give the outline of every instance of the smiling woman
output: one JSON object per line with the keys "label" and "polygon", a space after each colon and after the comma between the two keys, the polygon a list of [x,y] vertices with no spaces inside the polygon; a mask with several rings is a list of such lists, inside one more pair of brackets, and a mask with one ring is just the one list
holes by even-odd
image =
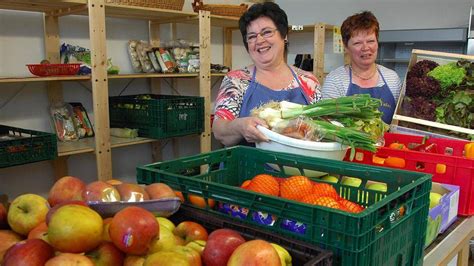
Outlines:
{"label": "smiling woman", "polygon": [[252,5],[247,12],[243,14],[239,21],[239,26],[245,47],[254,64],[241,69],[230,71],[223,80],[215,104],[215,119],[213,125],[213,132],[216,138],[227,146],[239,144],[244,145],[253,145],[257,142],[268,140],[256,127],[258,125],[267,126],[264,120],[250,116],[250,111],[255,108],[270,101],[286,101],[303,104],[314,103],[321,98],[319,83],[313,74],[294,67],[287,66],[285,59],[288,50],[288,21],[286,13],[276,4],[271,2]]}

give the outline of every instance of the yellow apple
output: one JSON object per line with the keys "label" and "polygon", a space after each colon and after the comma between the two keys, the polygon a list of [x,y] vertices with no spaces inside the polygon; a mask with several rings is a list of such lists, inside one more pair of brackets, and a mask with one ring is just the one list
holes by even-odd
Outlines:
{"label": "yellow apple", "polygon": [[434,192],[430,192],[430,197],[429,195],[430,203],[429,207],[430,209],[438,205],[442,197],[442,195],[438,193]]}
{"label": "yellow apple", "polygon": [[170,230],[172,233],[175,228],[175,225],[169,219],[162,217],[156,217],[157,220],[159,224],[160,228],[166,228]]}
{"label": "yellow apple", "polygon": [[47,214],[49,210],[49,206],[48,201],[44,198],[38,195],[34,194],[23,194],[14,199],[9,208],[7,216],[8,223],[12,230],[22,235],[27,236],[30,231],[34,228],[41,223],[45,221]]}
{"label": "yellow apple", "polygon": [[349,186],[355,187],[359,187],[361,184],[362,180],[358,178],[345,176],[342,181],[342,184]]}
{"label": "yellow apple", "polygon": [[143,265],[146,266],[188,266],[192,265],[190,264],[186,255],[173,251],[161,251],[156,253],[155,253],[148,256],[147,257]]}
{"label": "yellow apple", "polygon": [[159,236],[153,240],[149,250],[147,254],[150,254],[165,250],[171,250],[177,245],[176,241],[175,236],[172,231],[171,231],[165,227],[160,227]]}
{"label": "yellow apple", "polygon": [[320,179],[331,183],[336,183],[338,182],[338,178],[334,176],[329,175],[327,176],[320,177],[322,178]]}
{"label": "yellow apple", "polygon": [[280,258],[281,264],[283,266],[291,266],[292,264],[292,258],[288,251],[284,248],[277,244],[273,243],[270,244],[274,247],[278,254]]}
{"label": "yellow apple", "polygon": [[387,185],[383,183],[373,183],[369,185],[368,184],[366,188],[369,189],[383,192],[387,192]]}

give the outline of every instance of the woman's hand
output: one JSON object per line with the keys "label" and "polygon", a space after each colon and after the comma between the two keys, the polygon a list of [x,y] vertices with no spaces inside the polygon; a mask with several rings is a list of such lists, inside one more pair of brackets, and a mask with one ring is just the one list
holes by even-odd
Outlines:
{"label": "woman's hand", "polygon": [[244,138],[248,142],[252,143],[264,141],[269,141],[269,139],[256,128],[257,124],[268,128],[268,126],[264,120],[254,117],[245,117],[243,118],[237,118],[231,121],[222,119],[216,119],[213,124],[213,132],[216,139],[226,146],[231,146],[239,144]]}
{"label": "woman's hand", "polygon": [[245,140],[250,143],[260,142],[264,141],[266,142],[270,140],[262,133],[257,129],[257,125],[260,125],[264,127],[268,128],[268,126],[265,121],[259,118],[255,117],[246,117],[244,118],[238,118],[239,122],[240,133]]}

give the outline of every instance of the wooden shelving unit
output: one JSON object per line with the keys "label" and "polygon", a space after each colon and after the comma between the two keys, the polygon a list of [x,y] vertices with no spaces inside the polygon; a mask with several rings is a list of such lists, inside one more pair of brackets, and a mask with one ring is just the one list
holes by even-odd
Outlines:
{"label": "wooden shelving unit", "polygon": [[[76,142],[58,143],[58,159],[52,162],[56,177],[67,175],[67,158],[72,155],[86,153],[95,153],[98,180],[106,180],[112,178],[112,165],[111,148],[155,142],[156,140],[144,138],[128,139],[110,137],[108,105],[108,80],[115,79],[131,79],[144,78],[151,79],[152,93],[159,93],[159,82],[161,78],[182,79],[199,79],[199,95],[205,99],[204,131],[200,136],[200,152],[210,151],[211,147],[210,111],[211,76],[220,77],[224,74],[210,74],[211,45],[210,41],[211,25],[223,28],[224,33],[237,27],[238,19],[211,15],[206,11],[195,13],[171,10],[130,6],[106,3],[105,0],[15,0],[0,0],[0,9],[36,12],[44,13],[44,31],[45,57],[52,63],[59,63],[59,17],[69,15],[83,15],[88,17],[90,45],[92,62],[92,75],[85,76],[41,77],[0,77],[0,83],[13,83],[46,82],[49,100],[52,104],[63,100],[62,84],[66,81],[84,81],[91,82],[94,114],[94,123],[95,137],[83,139]],[[152,43],[159,42],[159,26],[163,24],[174,23],[194,24],[199,26],[200,46],[200,72],[187,74],[163,74],[159,73],[107,75],[106,67],[107,58],[105,17],[145,20],[149,22],[149,36]],[[224,50],[228,52],[228,44],[224,43]],[[226,52],[223,57],[228,60],[229,56]]]}

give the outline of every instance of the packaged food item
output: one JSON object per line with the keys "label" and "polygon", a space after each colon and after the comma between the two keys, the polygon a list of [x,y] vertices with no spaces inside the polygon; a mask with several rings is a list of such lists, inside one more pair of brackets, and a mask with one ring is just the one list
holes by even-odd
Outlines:
{"label": "packaged food item", "polygon": [[127,48],[132,66],[133,70],[136,72],[143,72],[143,71],[136,49],[137,43],[140,41],[134,40],[130,40],[128,43]]}
{"label": "packaged food item", "polygon": [[155,49],[155,55],[156,55],[163,73],[171,73],[175,72],[175,68],[176,66],[172,57],[170,53],[164,48],[160,48],[162,47]]}
{"label": "packaged food item", "polygon": [[147,52],[148,57],[150,60],[155,71],[156,72],[161,72],[161,68],[154,52],[152,51],[154,50],[151,50]]}
{"label": "packaged food item", "polygon": [[50,107],[50,113],[55,129],[57,136],[60,141],[73,141],[79,139],[79,135],[77,132],[76,126],[73,117],[73,109],[71,105],[66,103],[59,103]]}
{"label": "packaged food item", "polygon": [[79,138],[90,137],[94,136],[94,131],[86,110],[81,103],[76,102],[72,102],[70,103],[73,108],[74,120],[79,136]]}
{"label": "packaged food item", "polygon": [[151,46],[143,41],[139,41],[136,45],[136,50],[143,72],[148,73],[156,71],[153,67],[152,63],[149,58],[147,52],[151,50]]}

